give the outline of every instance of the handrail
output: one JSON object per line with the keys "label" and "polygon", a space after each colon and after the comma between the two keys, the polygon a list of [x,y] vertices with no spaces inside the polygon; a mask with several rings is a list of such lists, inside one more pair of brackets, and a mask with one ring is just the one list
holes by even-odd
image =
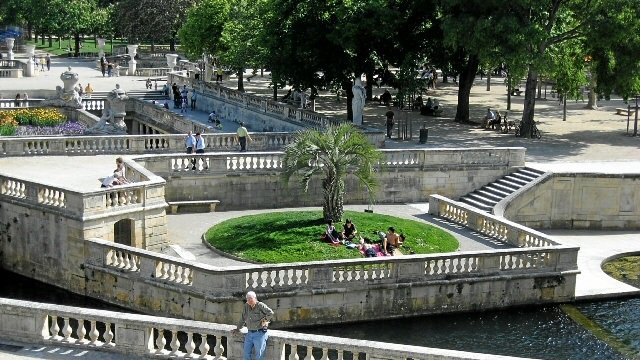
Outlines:
{"label": "handrail", "polygon": [[443,196],[437,195],[431,195],[429,199],[429,214],[441,217],[467,227],[480,233],[517,247],[541,247],[558,246],[558,244],[545,234],[508,220],[502,217],[490,214],[477,209],[469,205],[449,199]]}

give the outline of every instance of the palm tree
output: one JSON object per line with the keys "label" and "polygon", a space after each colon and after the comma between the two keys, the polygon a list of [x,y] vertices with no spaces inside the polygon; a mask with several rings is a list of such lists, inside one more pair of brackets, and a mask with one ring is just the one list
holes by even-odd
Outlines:
{"label": "palm tree", "polygon": [[344,124],[337,126],[329,126],[324,133],[317,130],[308,130],[298,133],[293,142],[286,147],[283,163],[285,181],[289,181],[292,176],[298,175],[306,193],[309,186],[309,182],[314,175],[323,174],[322,184],[324,201],[323,210],[324,219],[338,222],[342,220],[345,184],[344,179],[348,173],[354,174],[367,189],[371,197],[377,183],[373,173],[375,164],[382,158],[381,152],[374,147],[362,133],[350,124]]}

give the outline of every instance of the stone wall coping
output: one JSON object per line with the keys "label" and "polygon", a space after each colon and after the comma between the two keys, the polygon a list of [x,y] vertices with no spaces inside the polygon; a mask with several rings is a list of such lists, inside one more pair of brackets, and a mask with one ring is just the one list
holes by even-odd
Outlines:
{"label": "stone wall coping", "polygon": [[[65,343],[84,348],[122,353],[132,353],[148,357],[156,357],[161,354],[156,348],[158,340],[153,330],[168,331],[174,334],[179,331],[189,334],[189,342],[192,334],[211,335],[216,336],[219,347],[220,337],[227,337],[227,359],[240,358],[241,337],[235,337],[230,333],[236,326],[205,322],[99,310],[0,298],[0,317],[7,320],[6,324],[0,324],[0,338],[22,342],[27,341],[46,344],[51,343]],[[266,360],[276,360],[284,357],[285,344],[297,349],[319,348],[324,351],[333,350],[367,354],[367,358],[376,359],[425,358],[440,360],[450,359],[489,360],[523,359],[514,357],[388,343],[375,341],[359,340],[312,334],[306,334],[277,330],[269,330],[269,348],[266,354]],[[100,335],[92,324],[90,333],[71,324],[70,319],[109,324],[114,324],[116,330],[107,344],[88,338]],[[49,324],[49,317],[53,319],[64,318],[64,327],[54,329],[61,332],[53,334]],[[187,355],[178,349],[172,349],[172,355]],[[193,355],[197,355],[194,343],[190,343],[191,351]],[[167,346],[174,347],[181,345],[172,343]],[[134,335],[130,338],[123,338],[127,335]],[[78,335],[77,339],[69,335]],[[144,336],[134,336],[140,333]]]}

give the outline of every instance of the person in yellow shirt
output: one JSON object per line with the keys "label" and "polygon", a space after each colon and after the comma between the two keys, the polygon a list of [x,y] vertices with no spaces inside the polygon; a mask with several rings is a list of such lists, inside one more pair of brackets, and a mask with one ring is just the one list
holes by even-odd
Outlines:
{"label": "person in yellow shirt", "polygon": [[86,93],[87,98],[91,98],[92,94],[94,91],[94,90],[90,84],[91,83],[88,83],[84,90],[85,95]]}
{"label": "person in yellow shirt", "polygon": [[240,122],[240,125],[237,130],[237,135],[236,137],[240,144],[241,149],[242,153],[246,151],[247,140],[252,140],[250,136],[249,135],[248,130],[244,126],[244,122]]}

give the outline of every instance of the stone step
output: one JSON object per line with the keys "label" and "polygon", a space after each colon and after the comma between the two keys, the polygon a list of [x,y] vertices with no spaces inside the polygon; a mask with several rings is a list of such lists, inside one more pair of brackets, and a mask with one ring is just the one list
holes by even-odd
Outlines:
{"label": "stone step", "polygon": [[501,178],[512,183],[519,184],[520,186],[521,187],[529,183],[529,181],[527,181],[512,175],[508,175]]}
{"label": "stone step", "polygon": [[499,197],[503,198],[507,196],[511,193],[510,191],[506,191],[500,188],[494,186],[493,187],[491,183],[487,185],[483,186],[480,190],[494,194]]}
{"label": "stone step", "polygon": [[536,178],[544,174],[546,172],[535,169],[527,167],[521,169],[517,172],[524,174],[526,174],[534,177],[535,178]]}
{"label": "stone step", "polygon": [[465,195],[465,198],[469,199],[473,199],[473,200],[486,205],[492,207],[496,205],[498,201],[492,199],[475,192]]}
{"label": "stone step", "polygon": [[518,184],[513,183],[503,179],[500,179],[495,182],[491,185],[497,186],[511,193],[519,189],[521,186]]}
{"label": "stone step", "polygon": [[536,179],[537,177],[538,176],[533,176],[527,173],[523,173],[519,171],[511,174],[509,175],[516,178],[517,178],[525,182],[526,183],[528,183]]}
{"label": "stone step", "polygon": [[459,201],[468,205],[470,205],[483,211],[487,212],[491,212],[492,208],[492,207],[474,200],[474,199],[465,198],[461,198]]}
{"label": "stone step", "polygon": [[494,190],[495,191],[491,191],[491,188],[488,192],[484,187],[482,188],[477,190],[472,193],[477,193],[483,196],[484,197],[494,200],[498,202],[508,195],[509,194],[502,193],[498,193]]}

